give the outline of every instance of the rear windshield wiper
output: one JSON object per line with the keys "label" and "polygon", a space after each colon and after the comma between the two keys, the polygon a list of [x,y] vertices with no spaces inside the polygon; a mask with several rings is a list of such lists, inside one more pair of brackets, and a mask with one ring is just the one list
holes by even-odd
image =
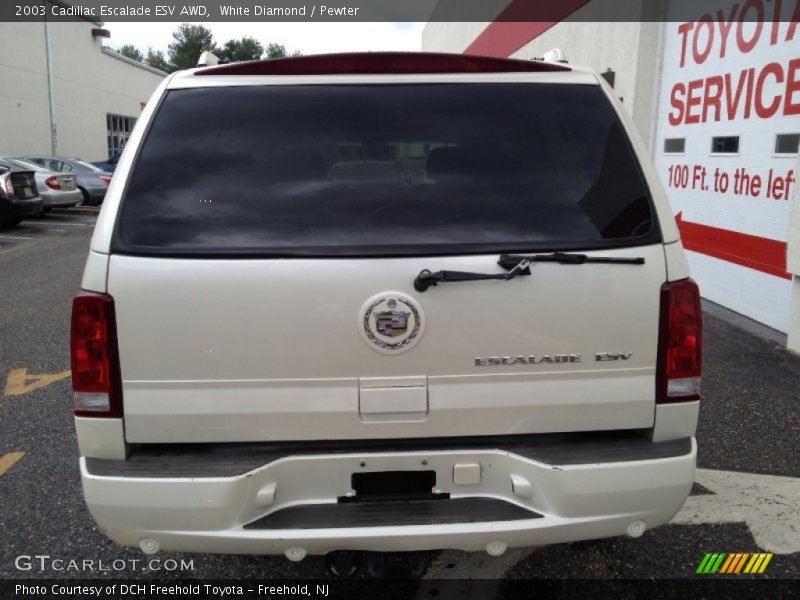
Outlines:
{"label": "rear windshield wiper", "polygon": [[510,269],[508,273],[491,274],[443,270],[435,272],[426,269],[421,271],[414,281],[414,287],[419,292],[425,292],[430,286],[434,286],[441,282],[455,282],[485,280],[510,280],[520,275],[532,275],[529,267],[530,263],[526,258],[520,257],[521,259],[514,265]]}
{"label": "rear windshield wiper", "polygon": [[421,271],[414,281],[414,287],[419,292],[423,292],[441,282],[456,282],[486,280],[500,280],[507,281],[522,275],[531,275],[530,264],[534,262],[554,262],[562,264],[573,264],[596,263],[642,265],[646,260],[642,257],[613,257],[591,256],[580,254],[556,252],[555,253],[526,256],[502,254],[497,263],[509,273],[492,274],[442,270],[435,272],[426,269]]}
{"label": "rear windshield wiper", "polygon": [[498,264],[505,269],[511,269],[517,265],[520,261],[526,260],[529,262],[553,262],[564,264],[602,263],[611,264],[624,264],[641,265],[646,263],[644,257],[621,257],[591,256],[583,254],[555,252],[551,254],[544,254],[528,256],[510,255],[506,254],[501,255]]}

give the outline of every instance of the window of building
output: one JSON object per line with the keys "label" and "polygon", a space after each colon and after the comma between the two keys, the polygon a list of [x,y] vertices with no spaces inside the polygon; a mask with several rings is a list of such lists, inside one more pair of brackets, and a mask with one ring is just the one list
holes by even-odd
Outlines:
{"label": "window of building", "polygon": [[133,117],[111,114],[107,114],[107,146],[108,156],[112,157],[123,150],[130,136],[137,119]]}
{"label": "window of building", "polygon": [[681,154],[685,152],[685,138],[665,138],[664,143],[664,153],[676,153]]}
{"label": "window of building", "polygon": [[735,154],[739,152],[739,136],[721,136],[712,138],[711,153],[714,154]]}
{"label": "window of building", "polygon": [[798,147],[800,144],[800,133],[794,133],[792,134],[779,134],[776,136],[775,151],[776,154],[798,154]]}

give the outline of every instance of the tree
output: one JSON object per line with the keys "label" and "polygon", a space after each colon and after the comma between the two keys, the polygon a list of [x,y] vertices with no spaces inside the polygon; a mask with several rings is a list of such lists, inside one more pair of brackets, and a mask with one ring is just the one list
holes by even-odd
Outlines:
{"label": "tree", "polygon": [[[283,58],[289,56],[285,47],[283,44],[269,43],[266,50],[266,57],[271,59],[278,58]],[[297,52],[293,56],[299,55]]]}
{"label": "tree", "polygon": [[195,67],[202,51],[210,51],[216,54],[219,52],[215,45],[211,31],[202,25],[191,25],[184,22],[173,34],[174,41],[168,47],[169,62],[172,70],[186,69]]}
{"label": "tree", "polygon": [[253,60],[260,59],[264,52],[264,48],[260,42],[253,38],[245,36],[237,40],[230,40],[225,43],[224,47],[219,50],[219,58],[227,61],[234,62]]}
{"label": "tree", "polygon": [[126,57],[137,61],[142,62],[144,58],[140,50],[134,46],[130,44],[125,44],[117,51],[121,54]]}
{"label": "tree", "polygon": [[171,66],[164,57],[164,56],[162,51],[154,51],[151,47],[148,51],[147,55],[143,62],[151,67],[155,68],[168,73],[174,71]]}

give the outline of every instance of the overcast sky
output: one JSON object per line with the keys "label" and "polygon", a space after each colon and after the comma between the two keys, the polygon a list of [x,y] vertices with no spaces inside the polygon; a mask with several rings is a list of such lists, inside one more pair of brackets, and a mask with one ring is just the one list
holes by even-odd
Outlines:
{"label": "overcast sky", "polygon": [[[289,52],[299,51],[303,54],[309,54],[330,52],[391,50],[410,51],[421,50],[421,33],[424,23],[270,23],[248,22],[213,22],[201,23],[212,31],[216,44],[221,45],[230,39],[246,36],[254,37],[265,46],[269,43],[283,44]],[[105,22],[105,26],[111,33],[111,38],[105,43],[115,50],[126,44],[132,44],[146,54],[148,48],[164,51],[166,56],[167,47],[172,40],[172,33],[180,23],[163,23]]]}

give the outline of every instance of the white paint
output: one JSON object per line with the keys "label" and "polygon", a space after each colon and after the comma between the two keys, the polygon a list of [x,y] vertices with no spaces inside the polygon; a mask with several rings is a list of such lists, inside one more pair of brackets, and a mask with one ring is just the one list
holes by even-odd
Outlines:
{"label": "white paint", "polygon": [[[428,373],[428,418],[412,427],[400,422],[375,422],[365,429],[358,412],[358,377],[386,377],[386,358],[364,344],[355,326],[359,307],[378,290],[401,286],[396,292],[413,296],[413,275],[425,268],[485,272],[498,269],[495,256],[410,257],[381,262],[381,271],[364,278],[364,262],[358,259],[250,260],[190,260],[110,256],[107,292],[115,298],[119,346],[123,375],[126,439],[131,442],[207,442],[294,439],[300,426],[304,439],[343,439],[456,435],[484,435],[488,431],[515,433],[652,427],[654,418],[653,386],[658,320],[658,291],[666,277],[662,245],[601,251],[603,255],[645,257],[647,268],[598,268],[571,270],[555,265],[537,265],[536,286],[517,280],[507,283],[516,303],[484,322],[474,324],[465,338],[463,319],[486,312],[507,289],[477,282],[454,301],[452,295],[428,293],[418,300],[435,329],[428,329],[417,346],[387,372],[399,377]],[[501,349],[552,348],[553,340],[586,356],[579,370],[556,362],[536,370],[475,366],[474,358]],[[633,356],[622,364],[593,361],[591,354],[609,346],[623,347]],[[601,321],[584,309],[587,296],[622,299],[606,308]],[[303,361],[267,340],[288,340],[305,351]],[[251,317],[248,321],[230,320],[230,304]],[[309,327],[298,328],[293,315],[313,315]],[[549,291],[566,286],[572,293],[554,295]],[[535,329],[518,327],[534,318]],[[141,292],[144,288],[160,290],[158,296]],[[311,280],[321,293],[306,291]],[[534,313],[550,315],[547,320],[536,319]],[[163,336],[165,328],[181,335]],[[227,401],[218,402],[222,388]],[[223,290],[209,296],[209,289]]]}
{"label": "white paint", "polygon": [[689,496],[681,511],[672,519],[671,524],[696,524],[742,522],[747,524],[759,548],[779,555],[800,552],[800,478],[796,478],[702,469],[697,469],[696,482],[715,494]]}
{"label": "white paint", "polygon": [[481,480],[481,467],[480,463],[458,463],[454,465],[453,472],[453,481],[455,485],[478,485]]}
{"label": "white paint", "polygon": [[76,435],[81,456],[109,460],[125,460],[128,454],[129,448],[125,441],[124,426],[122,418],[100,418],[75,416]]}

